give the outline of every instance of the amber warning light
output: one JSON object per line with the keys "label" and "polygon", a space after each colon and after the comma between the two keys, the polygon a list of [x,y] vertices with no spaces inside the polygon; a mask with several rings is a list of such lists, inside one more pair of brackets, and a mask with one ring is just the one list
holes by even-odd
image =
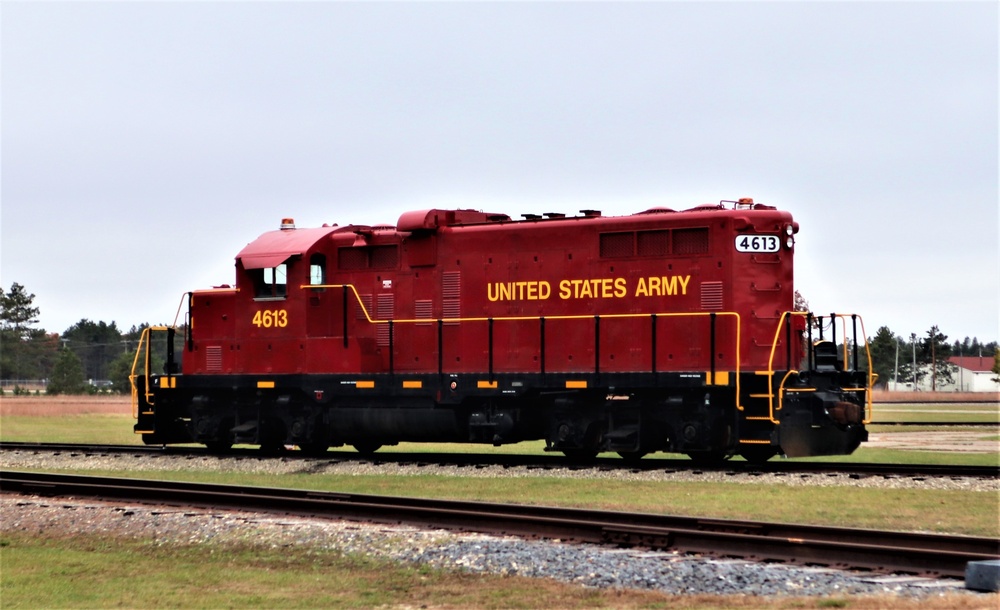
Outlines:
{"label": "amber warning light", "polygon": [[295,227],[294,218],[283,218],[281,222],[280,228],[283,230],[290,229],[294,229]]}

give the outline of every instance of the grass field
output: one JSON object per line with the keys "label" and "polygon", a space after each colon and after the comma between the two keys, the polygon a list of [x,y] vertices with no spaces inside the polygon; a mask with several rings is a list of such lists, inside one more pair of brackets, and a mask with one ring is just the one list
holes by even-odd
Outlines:
{"label": "grass field", "polygon": [[914,599],[892,597],[833,597],[671,596],[647,591],[586,588],[548,580],[509,576],[481,575],[402,565],[315,548],[305,553],[244,542],[215,545],[210,553],[201,545],[158,546],[154,541],[111,539],[92,536],[49,537],[12,534],[0,539],[5,564],[0,593],[5,608],[257,608],[308,609],[317,608],[552,609],[588,608],[643,609],[684,608],[694,610],[727,609],[822,609],[969,610],[996,607],[998,596],[948,595]]}
{"label": "grass field", "polygon": [[[387,563],[312,549],[270,549],[247,544],[210,548],[200,545],[161,547],[150,541],[111,539],[89,536],[9,532],[0,536],[0,554],[3,566],[0,593],[4,608],[184,607],[372,608],[694,608],[849,608],[946,609],[997,608],[998,596],[950,596],[919,599],[836,597],[831,598],[675,597],[640,591],[603,591],[520,577],[470,575]],[[303,474],[281,475],[239,475],[192,471],[113,471],[109,475],[302,488],[349,492],[578,506],[774,521],[784,521],[1000,536],[1000,510],[995,493],[959,491],[686,482],[647,482],[539,477],[492,479],[448,476],[392,476]],[[128,402],[48,403],[0,399],[0,441],[19,441],[136,444]],[[1000,453],[962,454],[862,448],[844,461],[996,464]],[[541,442],[495,448],[490,446],[401,444],[381,451],[455,451],[541,453]],[[953,410],[983,409],[982,417],[996,416],[996,405],[948,405]],[[983,431],[983,436],[996,438],[995,432]]]}

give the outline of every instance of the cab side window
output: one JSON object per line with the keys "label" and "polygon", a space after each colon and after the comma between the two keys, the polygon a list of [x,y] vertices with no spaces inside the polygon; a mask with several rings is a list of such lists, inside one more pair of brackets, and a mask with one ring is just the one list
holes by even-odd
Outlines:
{"label": "cab side window", "polygon": [[287,265],[283,263],[275,267],[250,270],[254,283],[254,294],[255,298],[284,298],[287,294]]}
{"label": "cab side window", "polygon": [[322,254],[313,254],[310,259],[310,286],[322,285],[326,283],[326,256]]}

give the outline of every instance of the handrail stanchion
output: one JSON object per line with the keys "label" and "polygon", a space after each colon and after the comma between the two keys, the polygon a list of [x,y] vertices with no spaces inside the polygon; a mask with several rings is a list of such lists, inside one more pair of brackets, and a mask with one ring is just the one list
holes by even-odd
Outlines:
{"label": "handrail stanchion", "polygon": [[438,337],[438,372],[439,376],[443,376],[443,319],[439,318],[437,321]]}
{"label": "handrail stanchion", "polygon": [[492,317],[488,319],[488,379],[491,384],[494,380],[494,320]]}
{"label": "handrail stanchion", "polygon": [[716,368],[716,324],[717,314],[713,311],[710,315],[710,348],[711,352],[710,357],[710,372],[711,376],[710,383],[715,384]]}
{"label": "handrail stanchion", "polygon": [[812,332],[813,326],[813,317],[811,312],[807,312],[807,325],[808,343],[807,347],[808,353],[808,367],[810,372],[814,370],[814,356]]}
{"label": "handrail stanchion", "polygon": [[389,373],[391,377],[394,373],[394,320],[390,319],[388,322],[388,336],[389,358]]}
{"label": "handrail stanchion", "polygon": [[545,317],[541,316],[539,319],[540,329],[540,372],[543,380],[546,372],[545,367],[545,347],[546,349],[545,340]]}
{"label": "handrail stanchion", "polygon": [[853,370],[858,370],[858,353],[857,330],[857,315],[852,313],[852,317],[853,351],[853,356],[854,366]]}
{"label": "handrail stanchion", "polygon": [[343,310],[342,314],[343,330],[343,346],[346,350],[348,347],[348,286],[344,284],[342,292],[342,298]]}
{"label": "handrail stanchion", "polygon": [[831,331],[831,341],[834,347],[834,353],[836,354],[837,350],[836,341],[836,327],[837,317],[835,313],[830,313]]}
{"label": "handrail stanchion", "polygon": [[655,313],[651,315],[651,367],[654,379],[654,385],[658,385],[657,382],[657,317]]}
{"label": "handrail stanchion", "polygon": [[600,315],[594,315],[595,331],[595,374],[599,379],[600,371]]}
{"label": "handrail stanchion", "polygon": [[783,314],[785,318],[786,342],[786,369],[792,369],[791,356],[791,349],[792,339],[791,334],[792,326],[791,322],[793,317]]}

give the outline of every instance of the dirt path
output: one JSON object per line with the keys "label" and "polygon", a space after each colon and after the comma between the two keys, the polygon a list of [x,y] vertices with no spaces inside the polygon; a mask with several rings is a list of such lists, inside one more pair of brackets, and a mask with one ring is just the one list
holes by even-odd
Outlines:
{"label": "dirt path", "polygon": [[1000,451],[1000,441],[996,440],[996,433],[988,430],[981,431],[944,431],[871,433],[868,442],[864,443],[861,447],[943,452],[970,453],[987,453]]}
{"label": "dirt path", "polygon": [[96,414],[131,414],[131,396],[105,395],[102,396],[0,396],[0,416],[54,416]]}

